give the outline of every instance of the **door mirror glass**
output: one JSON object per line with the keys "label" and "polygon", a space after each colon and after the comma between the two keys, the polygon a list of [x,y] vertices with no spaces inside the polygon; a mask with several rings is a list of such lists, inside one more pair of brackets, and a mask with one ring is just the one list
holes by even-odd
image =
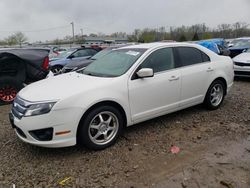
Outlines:
{"label": "door mirror glass", "polygon": [[143,68],[141,69],[136,73],[139,78],[142,78],[153,77],[154,75],[153,69],[149,68]]}

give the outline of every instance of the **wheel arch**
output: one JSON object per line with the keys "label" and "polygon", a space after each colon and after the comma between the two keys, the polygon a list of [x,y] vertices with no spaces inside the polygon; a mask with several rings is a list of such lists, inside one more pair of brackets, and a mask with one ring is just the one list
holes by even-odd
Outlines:
{"label": "wheel arch", "polygon": [[212,83],[218,80],[222,81],[225,87],[225,96],[227,93],[227,87],[228,87],[226,79],[222,77],[217,77],[219,78],[214,79],[210,85],[209,87],[210,87]]}
{"label": "wheel arch", "polygon": [[78,137],[79,129],[80,125],[86,116],[94,109],[98,107],[106,105],[106,106],[110,106],[114,107],[118,109],[122,115],[124,122],[124,126],[127,126],[127,116],[125,111],[123,107],[118,103],[114,101],[110,100],[105,100],[107,101],[102,101],[95,104],[88,108],[89,109],[85,111],[80,120],[77,128],[77,135],[76,135],[78,139]]}

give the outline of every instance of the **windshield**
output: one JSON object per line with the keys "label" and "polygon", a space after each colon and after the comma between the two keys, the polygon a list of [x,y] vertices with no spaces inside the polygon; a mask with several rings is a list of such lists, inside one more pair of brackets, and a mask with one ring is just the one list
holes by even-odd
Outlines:
{"label": "windshield", "polygon": [[114,77],[119,76],[125,73],[136,61],[146,50],[147,49],[130,49],[126,48],[128,49],[120,49],[112,51],[106,55],[99,59],[98,59],[92,63],[88,66],[87,65],[86,69],[81,73],[94,76],[107,77]]}
{"label": "windshield", "polygon": [[100,58],[101,57],[102,57],[111,52],[112,49],[105,49],[101,51],[96,54],[92,57],[91,58],[92,60],[96,60]]}
{"label": "windshield", "polygon": [[67,57],[72,54],[75,50],[76,49],[69,49],[69,50],[61,52],[57,57],[57,58],[61,58],[59,59]]}
{"label": "windshield", "polygon": [[237,42],[234,46],[235,47],[240,47],[244,48],[245,47],[249,47],[250,45],[250,40],[241,40]]}

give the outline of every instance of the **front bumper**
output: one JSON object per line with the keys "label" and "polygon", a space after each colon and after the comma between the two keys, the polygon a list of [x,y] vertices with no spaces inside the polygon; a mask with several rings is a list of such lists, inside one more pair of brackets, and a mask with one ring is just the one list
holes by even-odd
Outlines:
{"label": "front bumper", "polygon": [[242,66],[234,65],[234,70],[236,78],[237,77],[250,77],[250,66]]}
{"label": "front bumper", "polygon": [[[77,130],[81,114],[78,113],[82,111],[77,108],[65,109],[56,111],[52,111],[47,114],[36,116],[27,117],[23,117],[19,119],[12,114],[10,114],[10,121],[18,137],[23,141],[30,144],[43,147],[55,148],[72,146],[76,144],[76,140]],[[48,128],[53,128],[53,135],[51,141],[41,141],[34,137],[31,133],[31,131],[43,129],[47,129]],[[57,134],[64,132],[66,134]]]}

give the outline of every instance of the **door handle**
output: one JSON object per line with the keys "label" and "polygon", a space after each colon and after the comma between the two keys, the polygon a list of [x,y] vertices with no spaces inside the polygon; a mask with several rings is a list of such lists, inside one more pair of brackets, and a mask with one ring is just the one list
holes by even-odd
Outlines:
{"label": "door handle", "polygon": [[179,80],[179,76],[171,76],[169,79],[169,81],[172,81]]}
{"label": "door handle", "polygon": [[207,70],[207,72],[211,72],[215,70],[214,69],[213,70],[210,66]]}

